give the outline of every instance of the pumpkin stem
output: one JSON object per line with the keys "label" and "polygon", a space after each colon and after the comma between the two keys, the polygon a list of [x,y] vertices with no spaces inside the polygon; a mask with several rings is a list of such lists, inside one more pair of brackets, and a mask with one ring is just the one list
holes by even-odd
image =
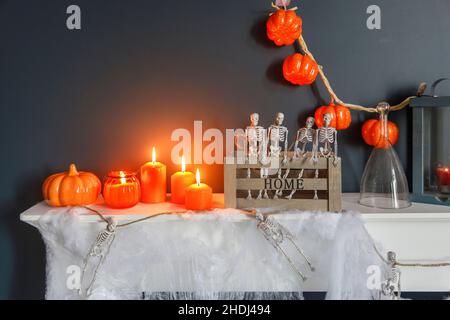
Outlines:
{"label": "pumpkin stem", "polygon": [[75,165],[76,164],[70,164],[69,170],[69,174],[67,175],[71,176],[75,176],[79,174]]}

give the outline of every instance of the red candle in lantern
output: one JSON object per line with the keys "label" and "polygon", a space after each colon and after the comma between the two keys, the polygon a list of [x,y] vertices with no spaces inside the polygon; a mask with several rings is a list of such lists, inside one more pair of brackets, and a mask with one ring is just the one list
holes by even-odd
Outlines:
{"label": "red candle in lantern", "polygon": [[441,166],[436,169],[436,173],[439,187],[440,186],[450,186],[450,169],[447,167],[441,167]]}
{"label": "red candle in lantern", "polygon": [[130,172],[120,171],[113,171],[109,173],[103,189],[103,194],[104,200],[106,205],[110,207],[120,209],[132,207],[136,205],[139,202],[141,194],[141,190],[139,182],[135,174]]}
{"label": "red candle in lantern", "polygon": [[182,155],[182,170],[176,173],[171,176],[171,202],[179,204],[185,204],[185,196],[187,187],[195,183],[196,181],[194,174],[191,172],[186,172],[185,158]]}
{"label": "red candle in lantern", "polygon": [[200,182],[200,176],[199,169],[197,169],[196,176],[196,183],[189,186],[186,190],[186,197],[185,204],[187,209],[192,210],[206,210],[212,208],[212,189],[207,185]]}
{"label": "red candle in lantern", "polygon": [[152,162],[148,162],[141,167],[140,174],[142,192],[141,201],[145,203],[156,203],[165,202],[166,198],[166,166],[161,163],[156,161],[156,155],[155,148],[153,148],[152,155]]}

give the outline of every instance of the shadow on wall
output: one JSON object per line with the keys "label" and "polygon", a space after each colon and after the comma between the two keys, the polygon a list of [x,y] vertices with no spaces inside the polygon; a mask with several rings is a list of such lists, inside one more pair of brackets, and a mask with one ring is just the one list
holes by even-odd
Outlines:
{"label": "shadow on wall", "polygon": [[256,20],[252,27],[250,31],[251,36],[256,42],[258,44],[268,49],[276,49],[277,47],[276,45],[267,38],[266,32],[266,28],[267,18],[270,11],[268,11],[264,13],[262,12],[260,13],[260,17]]}
{"label": "shadow on wall", "polygon": [[0,290],[0,298],[5,299],[44,299],[45,291],[45,247],[39,232],[33,227],[25,223],[20,221],[19,214],[42,200],[41,189],[41,185],[47,174],[42,175],[28,176],[16,180],[21,181],[17,186],[14,199],[8,203],[2,203],[0,207],[2,215],[0,222],[0,248],[2,255]]}

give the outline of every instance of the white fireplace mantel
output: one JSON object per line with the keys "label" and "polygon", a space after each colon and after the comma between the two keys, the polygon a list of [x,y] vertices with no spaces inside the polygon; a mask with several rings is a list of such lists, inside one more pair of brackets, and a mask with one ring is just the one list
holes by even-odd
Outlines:
{"label": "white fireplace mantel", "polygon": [[[353,211],[361,213],[367,229],[372,237],[386,249],[396,251],[398,260],[405,262],[431,262],[450,261],[450,207],[415,203],[409,208],[398,210],[388,210],[374,209],[361,206],[357,202],[359,194],[343,194],[343,208],[347,211]],[[434,268],[410,268],[402,267],[402,279],[403,291],[416,292],[450,292],[450,267]],[[154,205],[140,204],[126,211],[109,209],[103,206],[100,200],[98,204],[91,206],[106,215],[113,215],[117,221],[132,221],[157,212],[168,212],[182,210],[179,206],[169,203]],[[32,224],[37,221],[45,214],[51,210],[56,213],[61,209],[50,208],[43,202],[34,206],[21,214],[20,219],[25,222]],[[208,219],[208,215],[188,215],[183,216],[173,215],[162,215],[143,223],[148,223],[177,221],[181,219],[198,219],[203,220]],[[311,279],[306,282],[305,291],[326,291],[326,284],[319,279]],[[90,223],[100,222],[98,215],[86,213],[80,217],[82,221]],[[234,215],[225,221],[237,223],[251,219],[247,215]],[[289,220],[296,219],[295,215],[280,215],[279,219],[285,226],[289,227]],[[223,201],[223,195],[217,193],[214,197],[215,207],[220,208]]]}

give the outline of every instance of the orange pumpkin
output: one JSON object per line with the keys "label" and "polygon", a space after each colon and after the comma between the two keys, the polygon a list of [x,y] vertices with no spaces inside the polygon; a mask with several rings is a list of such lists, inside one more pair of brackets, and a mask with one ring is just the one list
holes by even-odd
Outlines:
{"label": "orange pumpkin", "polygon": [[51,206],[57,207],[66,206],[72,206],[92,204],[97,200],[101,190],[101,182],[93,173],[85,172],[78,172],[75,165],[71,164],[68,172],[54,174],[48,177],[43,184],[42,189],[44,200]]}
{"label": "orange pumpkin", "polygon": [[[362,127],[362,135],[365,143],[371,146],[375,146],[381,148],[386,147],[381,140],[382,136],[382,120],[374,119],[369,120],[365,121]],[[396,124],[388,120],[388,138],[391,145],[395,145],[397,143],[399,135],[399,130]]]}
{"label": "orange pumpkin", "polygon": [[307,85],[311,84],[315,81],[318,74],[318,64],[307,55],[303,55],[298,53],[288,57],[284,60],[283,67],[283,74],[285,79],[293,84],[298,85]]}
{"label": "orange pumpkin", "polygon": [[331,115],[332,120],[331,121],[330,126],[335,128],[338,130],[343,130],[347,129],[350,125],[352,120],[351,114],[348,108],[344,106],[341,106],[332,104],[327,106],[322,106],[316,109],[315,114],[315,122],[318,127],[323,127],[324,125],[323,120],[323,116],[327,113]]}
{"label": "orange pumpkin", "polygon": [[273,41],[277,46],[290,45],[294,43],[300,36],[302,32],[302,19],[296,14],[294,10],[278,10],[270,16],[266,24],[267,28],[267,35],[269,39]]}

